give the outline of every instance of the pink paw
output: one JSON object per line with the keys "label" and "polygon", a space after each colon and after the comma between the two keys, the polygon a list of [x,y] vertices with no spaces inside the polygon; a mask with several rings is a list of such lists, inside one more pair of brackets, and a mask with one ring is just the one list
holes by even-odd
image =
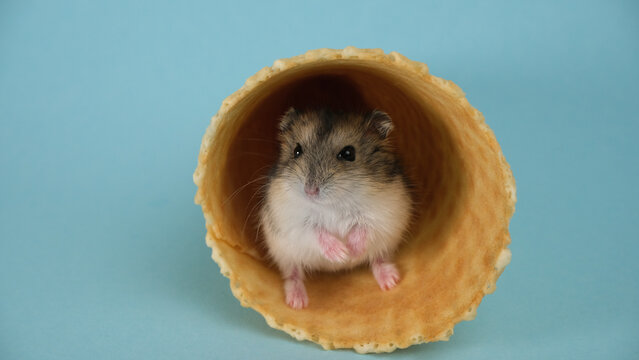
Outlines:
{"label": "pink paw", "polygon": [[341,263],[346,261],[349,256],[347,247],[338,239],[324,230],[319,231],[319,242],[323,256],[327,259],[333,262]]}
{"label": "pink paw", "polygon": [[399,272],[394,264],[389,262],[378,261],[372,264],[372,268],[373,274],[378,284],[383,291],[386,291],[391,289],[397,285],[400,279]]}
{"label": "pink paw", "polygon": [[308,304],[308,298],[304,284],[301,280],[294,280],[286,279],[284,285],[286,300],[288,306],[294,309],[300,309],[305,308]]}
{"label": "pink paw", "polygon": [[365,252],[366,248],[366,240],[367,232],[365,228],[357,226],[348,234],[347,246],[351,256],[355,257],[359,257]]}

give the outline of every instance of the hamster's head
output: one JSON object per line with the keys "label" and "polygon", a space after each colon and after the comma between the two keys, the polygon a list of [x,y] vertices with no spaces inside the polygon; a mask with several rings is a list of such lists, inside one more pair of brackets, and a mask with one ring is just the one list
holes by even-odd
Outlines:
{"label": "hamster's head", "polygon": [[291,191],[313,202],[328,204],[355,199],[374,191],[382,191],[383,185],[397,180],[401,173],[400,165],[391,147],[388,136],[393,127],[392,119],[385,113],[377,110],[364,114],[331,111],[326,109],[301,111],[291,108],[282,117],[279,124],[280,153],[278,162],[272,172],[272,176],[283,181]]}

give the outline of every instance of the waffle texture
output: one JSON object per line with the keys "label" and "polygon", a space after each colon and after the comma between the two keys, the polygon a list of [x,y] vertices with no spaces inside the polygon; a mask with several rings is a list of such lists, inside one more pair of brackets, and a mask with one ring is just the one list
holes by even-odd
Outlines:
{"label": "waffle texture", "polygon": [[[462,90],[453,83],[431,75],[426,64],[410,60],[395,52],[386,54],[381,49],[317,49],[292,58],[277,60],[248,79],[242,88],[224,100],[203,137],[194,182],[199,187],[194,201],[202,206],[207,228],[206,242],[223,275],[230,279],[230,289],[243,306],[250,307],[261,313],[271,327],[282,330],[299,340],[310,340],[327,349],[352,348],[361,353],[390,351],[419,343],[446,340],[452,335],[454,325],[462,320],[472,320],[484,295],[494,291],[497,279],[510,260],[508,225],[516,202],[514,178],[493,133],[486,124],[482,115],[468,103]],[[359,268],[348,272],[311,274],[305,282],[310,302],[305,310],[293,310],[285,304],[281,276],[266,256],[258,226],[257,214],[262,199],[259,190],[264,183],[268,167],[276,161],[278,148],[276,138],[278,117],[290,106],[322,105],[327,103],[338,107],[380,109],[390,114],[395,124],[392,141],[414,187],[415,214],[409,231],[395,258],[402,279],[395,289],[381,292],[368,268]]]}

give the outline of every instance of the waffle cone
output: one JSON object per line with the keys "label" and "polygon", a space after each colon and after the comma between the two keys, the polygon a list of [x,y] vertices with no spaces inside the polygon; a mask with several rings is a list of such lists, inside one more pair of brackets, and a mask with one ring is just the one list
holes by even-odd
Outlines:
{"label": "waffle cone", "polygon": [[[494,291],[496,280],[510,260],[508,224],[516,202],[514,179],[492,132],[485,123],[482,114],[469,104],[460,88],[449,81],[430,75],[425,64],[409,60],[396,52],[348,47],[341,50],[319,49],[291,58],[278,60],[248,79],[244,86],[225,100],[204,135],[194,179],[198,189],[195,201],[202,206],[207,228],[206,241],[223,274],[230,279],[230,289],[243,306],[250,307],[261,313],[271,327],[282,330],[299,340],[310,340],[327,349],[352,348],[359,352],[387,352],[419,343],[446,340],[452,335],[454,325],[460,321],[473,319],[483,296]],[[278,119],[289,106],[304,107],[318,105],[349,109],[378,108],[390,114],[395,125],[392,141],[414,187],[415,216],[406,239],[394,257],[403,278],[396,288],[383,293],[378,287],[369,269],[362,267],[348,272],[311,274],[305,282],[310,302],[307,309],[293,310],[285,304],[281,275],[267,257],[258,227],[260,192],[270,165],[276,161],[278,148],[276,137]]]}

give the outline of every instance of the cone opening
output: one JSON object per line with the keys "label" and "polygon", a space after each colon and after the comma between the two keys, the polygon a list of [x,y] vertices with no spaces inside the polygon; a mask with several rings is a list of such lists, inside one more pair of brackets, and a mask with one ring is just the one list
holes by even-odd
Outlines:
{"label": "cone opening", "polygon": [[[380,109],[390,114],[395,124],[395,129],[391,139],[405,167],[409,180],[414,187],[413,196],[416,206],[413,225],[410,231],[409,242],[430,240],[432,246],[436,246],[437,240],[422,233],[441,234],[453,221],[455,209],[464,206],[460,196],[463,191],[463,164],[446,123],[445,114],[441,114],[417,96],[410,84],[401,84],[390,74],[366,67],[349,65],[324,65],[291,74],[282,74],[280,79],[272,79],[255,92],[253,101],[247,103],[234,120],[241,123],[230,144],[223,172],[225,176],[221,178],[226,212],[230,221],[227,230],[233,235],[229,237],[237,241],[234,245],[255,250],[263,256],[265,252],[260,237],[257,213],[262,199],[259,193],[269,169],[276,160],[279,148],[277,141],[277,124],[282,114],[291,106],[301,109],[325,106],[350,111],[365,111],[373,109]],[[445,213],[451,221],[437,223],[439,227],[428,226],[433,218]]]}

